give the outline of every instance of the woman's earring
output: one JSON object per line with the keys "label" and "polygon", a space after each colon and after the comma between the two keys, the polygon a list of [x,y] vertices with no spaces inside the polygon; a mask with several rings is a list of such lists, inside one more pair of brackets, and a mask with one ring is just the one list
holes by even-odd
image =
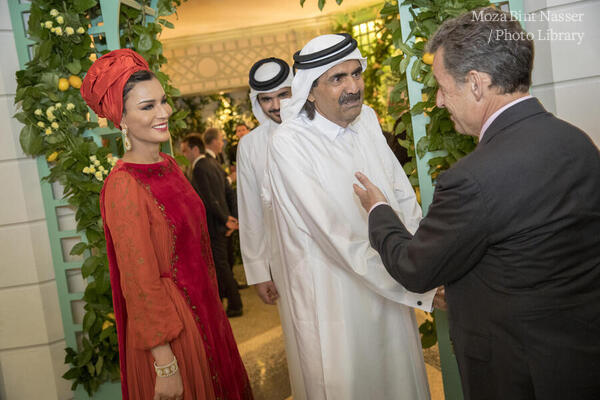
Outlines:
{"label": "woman's earring", "polygon": [[130,151],[132,147],[131,143],[127,135],[127,128],[123,128],[122,130],[123,138],[123,142],[125,150]]}

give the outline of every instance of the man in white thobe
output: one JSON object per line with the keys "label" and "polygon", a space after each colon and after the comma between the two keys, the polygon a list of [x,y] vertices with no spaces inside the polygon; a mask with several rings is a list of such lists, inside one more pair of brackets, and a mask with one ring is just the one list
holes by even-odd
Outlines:
{"label": "man in white thobe", "polygon": [[292,97],[283,103],[281,123],[270,140],[267,157],[267,180],[263,195],[266,206],[272,209],[275,226],[275,240],[284,266],[282,279],[276,283],[279,295],[287,300],[308,400],[351,400],[413,400],[430,399],[427,379],[413,307],[431,311],[435,291],[419,294],[407,291],[387,273],[377,252],[370,247],[367,232],[367,215],[351,188],[355,181],[354,170],[366,171],[391,200],[392,207],[407,227],[414,232],[422,215],[414,192],[404,172],[386,143],[374,111],[363,103],[364,82],[361,77],[367,63],[356,47],[356,41],[345,34],[319,36],[294,55],[296,73],[292,86]]}
{"label": "man in white thobe", "polygon": [[261,189],[264,181],[266,161],[266,151],[269,139],[281,122],[280,111],[280,100],[291,97],[291,87],[293,74],[289,66],[285,61],[275,58],[261,59],[253,65],[249,73],[250,97],[253,112],[260,125],[241,138],[237,151],[237,189],[240,244],[246,277],[249,285],[254,285],[260,298],[267,304],[277,304],[284,334],[288,367],[293,398],[299,400],[306,399],[295,338],[289,312],[290,308],[286,303],[287,298],[279,298],[276,286],[282,279],[282,265],[276,246],[269,244],[274,225],[269,210],[262,210]]}

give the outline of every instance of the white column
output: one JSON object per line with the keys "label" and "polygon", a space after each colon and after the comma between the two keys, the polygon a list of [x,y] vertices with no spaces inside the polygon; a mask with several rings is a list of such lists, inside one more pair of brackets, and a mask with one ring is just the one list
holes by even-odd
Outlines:
{"label": "white column", "polygon": [[[583,130],[600,146],[600,115],[597,111],[598,92],[600,94],[600,44],[600,1],[546,0],[525,1],[525,11],[530,18],[525,22],[526,30],[535,36],[535,56],[532,93],[537,96],[547,109],[559,117]],[[559,21],[569,17],[570,21]]]}
{"label": "white column", "polygon": [[0,0],[0,94],[0,301],[0,398],[13,400],[28,399],[71,399],[70,383],[60,377],[68,369],[64,362],[64,337],[39,181],[35,160],[24,155],[19,144],[20,123],[11,117],[16,111],[14,100],[16,90],[15,73],[19,68],[7,0]]}

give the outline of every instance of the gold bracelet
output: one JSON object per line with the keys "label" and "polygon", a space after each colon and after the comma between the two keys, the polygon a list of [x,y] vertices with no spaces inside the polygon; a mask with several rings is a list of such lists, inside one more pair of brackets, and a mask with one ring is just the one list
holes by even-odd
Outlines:
{"label": "gold bracelet", "polygon": [[170,362],[170,363],[163,366],[158,366],[154,361],[154,366],[156,373],[158,377],[168,377],[174,375],[178,370],[178,366],[176,358],[174,357],[173,361]]}

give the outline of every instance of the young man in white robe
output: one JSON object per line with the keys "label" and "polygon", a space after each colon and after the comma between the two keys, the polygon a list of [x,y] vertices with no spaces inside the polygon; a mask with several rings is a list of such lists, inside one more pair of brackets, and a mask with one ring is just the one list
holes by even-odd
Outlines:
{"label": "young man in white robe", "polygon": [[284,334],[288,367],[293,398],[297,400],[306,400],[296,343],[289,312],[290,308],[286,303],[287,298],[280,299],[276,287],[283,276],[281,272],[282,264],[275,246],[269,243],[274,225],[269,210],[263,210],[263,203],[261,199],[261,189],[264,181],[266,162],[266,151],[269,139],[281,122],[280,111],[280,101],[290,97],[293,74],[290,67],[285,61],[275,58],[261,59],[254,64],[249,73],[250,97],[253,112],[260,125],[241,138],[237,151],[237,191],[240,243],[245,272],[248,284],[253,285],[262,301],[272,305],[277,304]]}
{"label": "young man in white robe", "polygon": [[267,157],[267,180],[263,195],[266,206],[272,209],[276,234],[274,240],[284,265],[282,278],[277,282],[277,291],[288,306],[304,381],[305,397],[312,400],[424,400],[430,397],[417,326],[412,307],[431,311],[435,290],[420,295],[407,291],[387,273],[377,252],[370,247],[367,232],[367,215],[351,189],[355,170],[366,171],[391,200],[392,207],[407,227],[413,231],[417,229],[421,213],[415,194],[401,166],[386,143],[374,111],[363,103],[364,84],[362,74],[366,67],[366,59],[361,56],[355,40],[346,34],[318,36],[294,55],[296,73],[292,85],[292,98],[283,102],[281,112],[283,121],[270,140]]}

